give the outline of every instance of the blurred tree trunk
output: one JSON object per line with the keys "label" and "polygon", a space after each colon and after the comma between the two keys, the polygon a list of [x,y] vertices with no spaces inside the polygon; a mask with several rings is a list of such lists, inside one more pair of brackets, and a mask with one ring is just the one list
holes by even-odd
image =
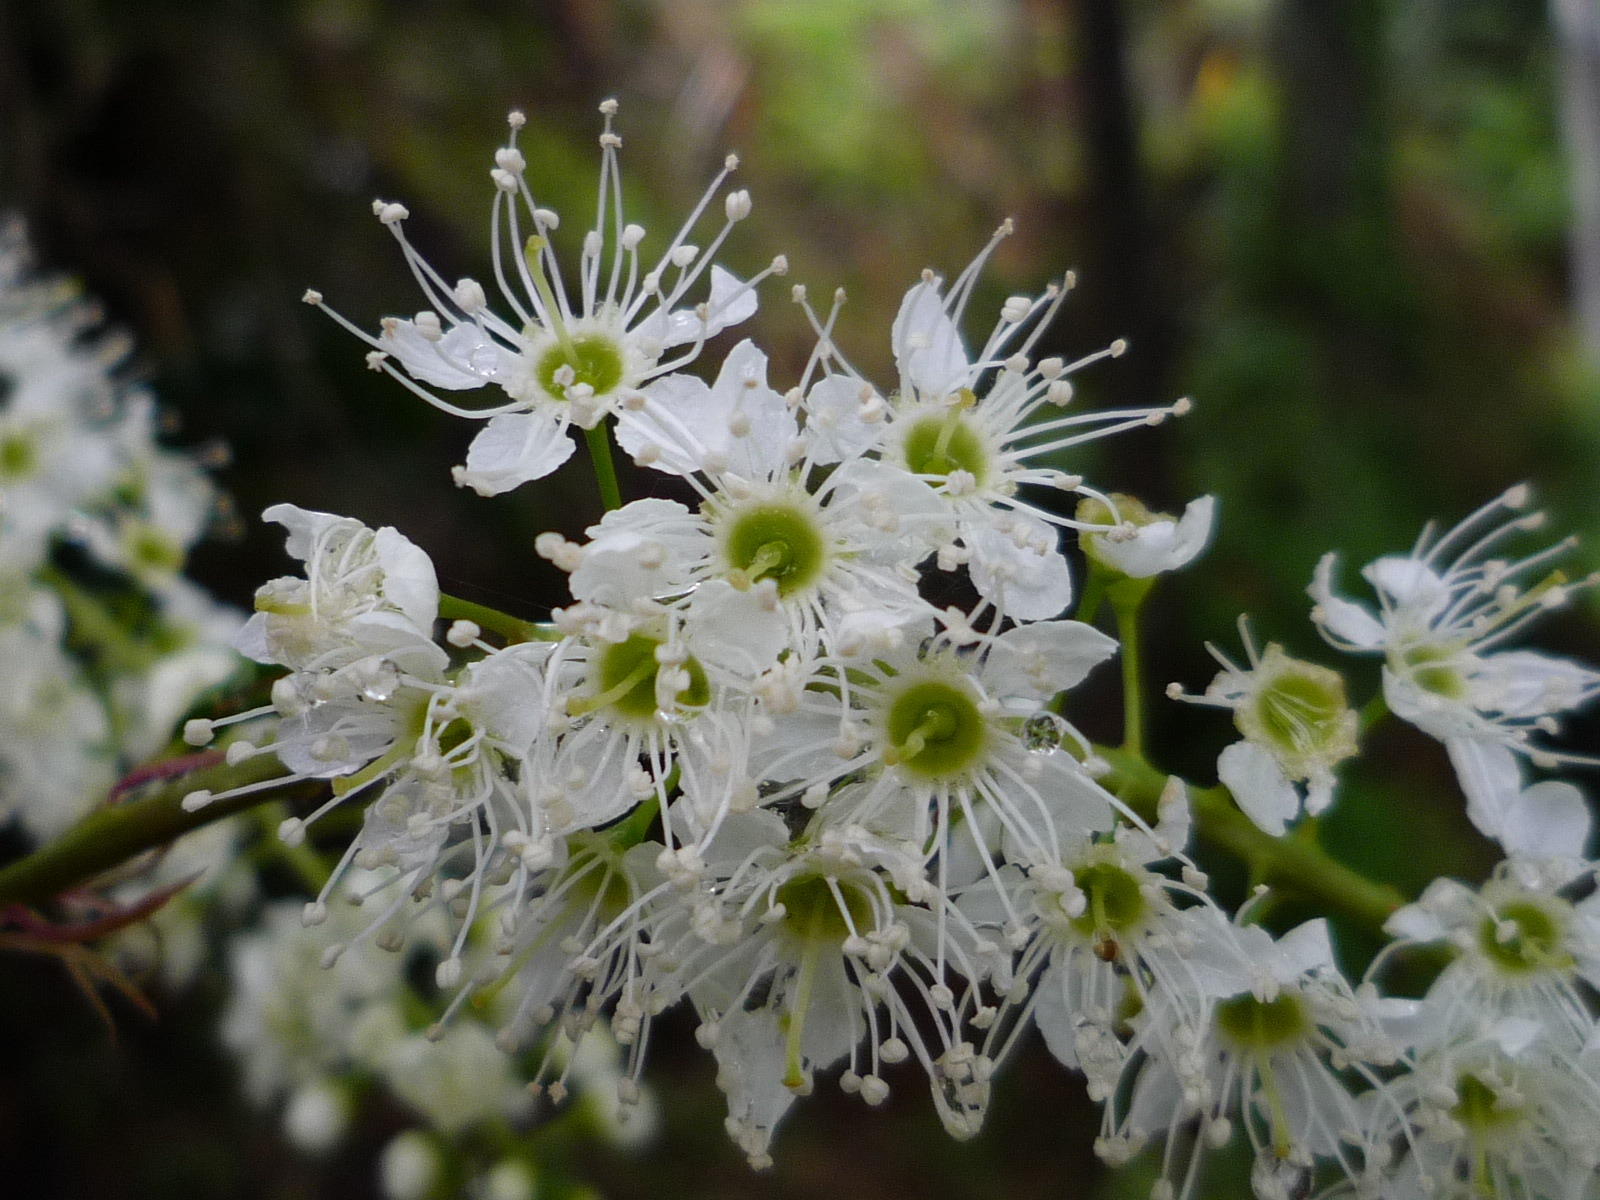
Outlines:
{"label": "blurred tree trunk", "polygon": [[1076,32],[1079,47],[1078,68],[1088,166],[1086,205],[1094,234],[1085,246],[1085,289],[1116,335],[1127,338],[1134,351],[1125,370],[1118,370],[1131,393],[1124,403],[1160,404],[1170,383],[1173,342],[1172,325],[1159,294],[1154,271],[1156,237],[1147,182],[1140,159],[1140,132],[1129,79],[1127,47],[1128,35],[1122,0],[1065,0],[1065,17]]}
{"label": "blurred tree trunk", "polygon": [[1600,366],[1600,3],[1595,0],[1552,0],[1552,17],[1559,50],[1562,91],[1562,122],[1567,154],[1572,209],[1570,238],[1571,296],[1585,350],[1592,363]]}
{"label": "blurred tree trunk", "polygon": [[1394,211],[1383,97],[1384,55],[1384,5],[1378,0],[1281,0],[1274,17],[1270,51],[1282,100],[1282,178],[1279,215],[1290,300],[1322,318],[1351,351],[1368,350],[1393,339],[1394,303],[1403,291],[1401,260],[1393,243]]}

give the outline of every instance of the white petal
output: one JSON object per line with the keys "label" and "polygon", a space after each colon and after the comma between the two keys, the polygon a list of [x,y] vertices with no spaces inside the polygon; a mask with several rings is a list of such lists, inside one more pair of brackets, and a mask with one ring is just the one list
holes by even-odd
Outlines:
{"label": "white petal", "polygon": [[1323,626],[1336,638],[1360,649],[1374,649],[1382,646],[1386,639],[1386,632],[1382,623],[1364,607],[1334,595],[1332,591],[1332,574],[1337,562],[1337,555],[1331,552],[1322,556],[1315,569],[1312,583],[1306,589],[1318,608]]}
{"label": "white petal", "polygon": [[1582,793],[1573,784],[1557,781],[1544,781],[1530,786],[1519,794],[1504,814],[1500,840],[1507,852],[1545,858],[1587,858],[1587,847],[1592,831],[1592,816]]}
{"label": "white petal", "polygon": [[1276,760],[1269,752],[1248,741],[1239,741],[1224,749],[1218,760],[1218,778],[1232,793],[1241,810],[1261,829],[1274,836],[1282,835],[1288,822],[1300,812],[1300,797]]}
{"label": "white petal", "polygon": [[1444,743],[1467,801],[1467,814],[1477,828],[1487,836],[1498,839],[1501,835],[1506,814],[1522,793],[1522,774],[1520,766],[1511,750],[1497,741],[1467,737],[1449,737]]}
{"label": "white petal", "polygon": [[460,703],[475,725],[485,729],[515,757],[526,753],[541,732],[547,714],[543,702],[543,661],[554,647],[549,643],[521,643],[497,650],[468,668],[463,683]]}
{"label": "white petal", "polygon": [[835,744],[839,737],[840,719],[838,715],[801,711],[775,717],[772,732],[752,739],[750,767],[753,773],[776,782],[827,782],[842,773],[846,760],[836,753]]}
{"label": "white petal", "polygon": [[436,343],[423,338],[411,320],[395,321],[379,338],[382,348],[419,381],[449,390],[463,390],[481,387],[494,380],[515,355],[499,345],[474,323],[457,324]]}
{"label": "white petal", "polygon": [[1116,640],[1080,621],[1060,620],[1017,626],[1001,635],[992,645],[982,669],[983,683],[989,694],[998,698],[1021,697],[1044,700],[1077,685],[1095,667],[1117,652]]}
{"label": "white petal", "polygon": [[705,303],[706,317],[702,320],[697,305],[666,312],[659,308],[631,331],[630,338],[653,342],[664,350],[710,337],[749,318],[758,308],[758,298],[753,287],[740,292],[744,285],[737,277],[717,265],[710,268],[710,295]]}
{"label": "white petal", "polygon": [[1072,1010],[1067,997],[1068,978],[1065,970],[1053,964],[1041,976],[1035,986],[1034,1022],[1052,1054],[1066,1067],[1076,1070],[1079,1065],[1077,1050],[1077,1035],[1079,1015]]}
{"label": "white petal", "polygon": [[490,496],[501,494],[527,482],[549,476],[574,453],[574,443],[566,434],[566,422],[543,412],[501,414],[490,419],[470,445],[465,466],[455,468],[453,475],[458,485],[470,486],[481,495]]}
{"label": "white petal", "polygon": [[1138,528],[1132,537],[1120,542],[1104,535],[1095,537],[1095,552],[1103,559],[1131,578],[1145,578],[1184,567],[1203,551],[1212,534],[1215,500],[1209,495],[1191,502],[1177,521],[1161,520]]}
{"label": "white petal", "polygon": [[728,271],[717,265],[710,268],[709,333],[713,335],[749,319],[758,310],[758,298],[755,288],[746,288],[744,282]]}
{"label": "white petal", "polygon": [[1424,563],[1410,556],[1386,556],[1367,565],[1361,572],[1373,586],[1384,592],[1396,606],[1415,610],[1423,619],[1435,614],[1449,601],[1449,594],[1441,577]]}
{"label": "white petal", "polygon": [[1361,1002],[1362,1009],[1379,1024],[1382,1029],[1403,1048],[1419,1046],[1439,1026],[1438,1015],[1429,1005],[1420,1000],[1379,996]]}
{"label": "white petal", "polygon": [[644,391],[647,403],[639,412],[624,408],[616,416],[615,432],[619,447],[636,459],[644,452],[647,466],[665,473],[683,476],[699,471],[705,448],[703,435],[708,413],[713,405],[711,390],[704,381],[688,374],[671,374],[653,381]]}
{"label": "white petal", "polygon": [[[721,427],[715,430],[716,446],[726,455],[730,470],[748,480],[774,477],[787,469],[787,452],[799,433],[796,417],[779,394],[767,385],[767,356],[748,338],[729,351],[713,387]],[[738,421],[749,430],[740,437],[732,433],[730,423]]]}
{"label": "white petal", "polygon": [[1395,911],[1384,923],[1384,930],[1392,936],[1423,942],[1438,940],[1446,936],[1447,930],[1437,915],[1421,904],[1409,904]]}
{"label": "white petal", "polygon": [[581,561],[568,584],[574,597],[627,612],[634,600],[667,597],[688,589],[691,565],[701,557],[705,535],[698,520],[686,507],[674,501],[645,497],[606,514],[602,521],[586,531],[591,539],[584,547]]}
{"label": "white petal", "polygon": [[827,503],[830,510],[842,511],[852,506],[859,513],[864,505],[892,513],[896,519],[892,529],[878,528],[860,520],[853,524],[852,538],[862,546],[864,555],[876,562],[914,565],[931,553],[939,541],[949,535],[948,506],[928,484],[896,466],[875,459],[857,458],[844,461],[828,480],[831,491]]}
{"label": "white petal", "polygon": [[[638,411],[623,410],[617,418],[618,443],[632,456],[646,455],[646,464],[665,473],[683,475],[705,470],[707,461],[720,460],[719,470],[730,470],[746,479],[764,479],[786,470],[788,450],[798,434],[797,420],[782,397],[766,385],[767,356],[747,339],[733,348],[725,359],[715,385],[710,387],[696,377],[678,374],[661,377],[643,389],[646,404]],[[735,424],[744,432],[736,435]]]}
{"label": "white petal", "polygon": [[946,312],[938,281],[918,283],[906,293],[892,327],[891,336],[895,358],[905,385],[927,398],[940,398],[966,384],[970,365],[959,331]]}
{"label": "white petal", "polygon": [[267,630],[268,614],[258,611],[246,621],[233,640],[233,648],[247,658],[259,663],[270,664],[276,663],[276,658],[268,643]]}
{"label": "white petal", "polygon": [[729,1121],[734,1123],[740,1148],[754,1160],[761,1161],[769,1149],[773,1131],[794,1101],[794,1093],[782,1084],[786,1066],[786,1033],[780,1016],[766,1007],[753,1011],[738,1010],[727,1014],[719,1023],[719,1033],[714,1052],[719,1066],[718,1079],[726,1095]]}
{"label": "white petal", "polygon": [[1516,1059],[1545,1032],[1538,1022],[1526,1018],[1504,1017],[1493,1024],[1488,1031],[1488,1036],[1508,1055]]}
{"label": "white petal", "polygon": [[[1473,708],[1469,700],[1451,698],[1423,688],[1410,676],[1396,672],[1386,664],[1382,671],[1383,691],[1386,703],[1394,714],[1441,741],[1482,735],[1493,730],[1493,724]],[[1453,657],[1430,664],[1466,677],[1476,670],[1476,658],[1461,651]]]}
{"label": "white petal", "polygon": [[1531,651],[1518,650],[1491,654],[1479,658],[1470,682],[1473,704],[1480,709],[1515,717],[1535,717],[1565,711],[1582,703],[1600,689],[1600,674],[1578,663]]}
{"label": "white petal", "polygon": [[787,645],[788,619],[780,606],[767,606],[759,589],[737,590],[723,580],[714,579],[702,583],[693,593],[685,623],[685,636],[690,651],[701,661],[750,678],[774,665]]}
{"label": "white petal", "polygon": [[375,532],[374,552],[385,574],[381,588],[385,600],[400,610],[424,637],[430,637],[439,606],[439,589],[434,567],[429,556],[419,547],[392,527],[384,527]]}
{"label": "white petal", "polygon": [[1003,842],[1007,856],[1016,861],[1027,861],[1041,851],[1058,855],[1113,827],[1113,810],[1110,794],[1084,773],[1082,766],[1065,751],[1056,750],[1041,754],[1021,753],[1037,762],[1038,775],[1024,774],[1040,799],[1017,805],[1024,815],[1019,825],[1007,826]]}
{"label": "white petal", "polygon": [[1318,771],[1314,770],[1306,782],[1306,793],[1304,803],[1305,810],[1308,815],[1317,816],[1332,804],[1335,782],[1335,778],[1330,770],[1323,769]]}
{"label": "white petal", "polygon": [[888,423],[882,419],[871,423],[862,419],[862,389],[870,394],[873,390],[860,379],[833,373],[817,381],[806,396],[804,406],[806,417],[805,430],[809,451],[815,464],[824,465],[858,457],[876,442]]}
{"label": "white petal", "polygon": [[1335,964],[1327,921],[1321,917],[1305,922],[1282,936],[1275,945],[1281,971],[1280,982],[1288,982],[1295,977],[1321,969],[1333,968]]}
{"label": "white petal", "polygon": [[282,525],[287,530],[286,549],[291,556],[304,561],[310,553],[316,536],[324,529],[334,524],[352,519],[314,510],[306,510],[290,503],[279,503],[264,509],[262,516],[264,520]]}
{"label": "white petal", "polygon": [[[1065,559],[1053,550],[1041,553],[1029,547],[1018,547],[1012,538],[986,523],[963,526],[962,537],[973,553],[969,569],[974,587],[981,595],[1014,620],[1025,621],[1043,620],[1057,616],[1070,604],[1073,592],[1070,573]],[[1029,520],[1033,524],[1044,526],[1043,522]],[[1048,533],[1053,541],[1055,534],[1052,528]]]}

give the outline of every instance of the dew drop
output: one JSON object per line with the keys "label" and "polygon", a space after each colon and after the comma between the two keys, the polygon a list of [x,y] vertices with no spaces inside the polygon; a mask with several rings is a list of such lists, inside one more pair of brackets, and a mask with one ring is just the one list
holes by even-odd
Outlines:
{"label": "dew drop", "polygon": [[1067,723],[1059,715],[1049,712],[1039,712],[1028,718],[1022,729],[1022,738],[1025,748],[1030,752],[1044,754],[1052,752],[1060,747],[1066,735]]}
{"label": "dew drop", "polygon": [[480,345],[470,352],[467,359],[469,368],[473,373],[488,377],[492,377],[497,371],[499,364],[499,353],[496,347],[489,345]]}
{"label": "dew drop", "polygon": [[391,662],[386,660],[373,672],[373,676],[363,689],[362,693],[367,699],[380,703],[386,702],[399,684],[400,676],[398,668]]}

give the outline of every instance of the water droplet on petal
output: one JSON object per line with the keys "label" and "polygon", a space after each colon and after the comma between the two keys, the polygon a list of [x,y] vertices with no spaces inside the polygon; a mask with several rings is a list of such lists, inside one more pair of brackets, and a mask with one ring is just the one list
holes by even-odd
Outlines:
{"label": "water droplet on petal", "polygon": [[400,676],[398,668],[391,662],[385,660],[373,672],[372,677],[363,689],[362,693],[367,699],[380,703],[386,702],[399,684]]}
{"label": "water droplet on petal", "polygon": [[480,345],[470,352],[467,358],[469,369],[474,373],[487,377],[493,376],[497,371],[499,364],[499,351],[494,345]]}
{"label": "water droplet on petal", "polygon": [[1042,754],[1053,752],[1061,746],[1068,728],[1066,721],[1056,714],[1046,711],[1035,714],[1027,719],[1022,728],[1022,738],[1025,748],[1030,752]]}

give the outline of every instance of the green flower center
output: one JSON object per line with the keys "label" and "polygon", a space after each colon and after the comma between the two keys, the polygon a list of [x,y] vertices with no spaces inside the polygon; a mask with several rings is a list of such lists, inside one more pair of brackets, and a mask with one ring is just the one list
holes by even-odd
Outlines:
{"label": "green flower center", "polygon": [[21,433],[12,433],[0,437],[0,478],[20,479],[32,473],[37,464],[37,452],[31,440]]}
{"label": "green flower center", "polygon": [[1140,881],[1126,869],[1110,863],[1096,863],[1074,870],[1075,881],[1086,897],[1086,911],[1071,920],[1071,927],[1086,937],[1094,939],[1096,953],[1108,961],[1114,960],[1120,951],[1114,935],[1126,932],[1146,916],[1150,905],[1141,891]]}
{"label": "green flower center", "polygon": [[1335,736],[1337,720],[1345,709],[1342,683],[1330,687],[1326,681],[1305,674],[1291,674],[1281,677],[1257,697],[1257,715],[1263,728],[1274,741],[1298,748],[1323,744]]}
{"label": "green flower center", "polygon": [[794,504],[768,503],[733,513],[724,533],[723,552],[729,567],[730,583],[742,590],[763,579],[774,579],[780,596],[786,597],[815,583],[822,574],[829,555],[815,515]]}
{"label": "green flower center", "polygon": [[559,400],[567,400],[569,387],[586,384],[596,396],[608,394],[618,386],[624,375],[623,351],[611,337],[601,334],[577,334],[563,342],[552,345],[542,354],[535,367],[535,377],[540,387],[549,395]]}
{"label": "green flower center", "polygon": [[[578,715],[608,706],[626,718],[651,719],[657,715],[657,678],[662,666],[655,654],[662,641],[642,633],[635,633],[623,642],[606,646],[599,654],[596,671],[598,688],[594,695],[569,699],[567,706],[569,714]],[[709,686],[703,667],[691,656],[681,665],[689,678],[687,685],[680,688],[672,701],[675,708],[702,708],[711,700]]]}
{"label": "green flower center", "polygon": [[784,929],[799,939],[841,943],[850,935],[852,924],[857,934],[865,934],[876,927],[871,900],[859,887],[835,880],[844,903],[843,909],[824,875],[806,874],[791,879],[776,890],[775,900],[783,905],[785,912],[782,922]]}
{"label": "green flower center", "polygon": [[1297,994],[1283,991],[1270,1001],[1261,1001],[1249,993],[1243,993],[1219,1002],[1214,1012],[1217,1029],[1241,1049],[1260,1053],[1268,1053],[1304,1038],[1312,1031],[1312,1024],[1304,1002]]}
{"label": "green flower center", "polygon": [[963,403],[953,406],[945,416],[930,414],[914,419],[904,438],[903,450],[908,470],[915,474],[943,479],[956,470],[968,472],[981,487],[988,473],[990,455],[983,440],[962,415],[974,402],[971,391],[962,390]]}
{"label": "green flower center", "polygon": [[1518,1105],[1502,1103],[1500,1089],[1470,1071],[1459,1076],[1454,1089],[1458,1098],[1450,1114],[1469,1130],[1480,1133],[1516,1124],[1520,1120],[1521,1110]]}
{"label": "green flower center", "polygon": [[[1573,961],[1563,948],[1563,927],[1556,916],[1537,904],[1526,900],[1507,903],[1499,908],[1495,917],[1484,917],[1479,930],[1479,945],[1486,958],[1509,973],[1524,974],[1547,969],[1564,969],[1571,966]],[[1515,929],[1504,941],[1498,936],[1503,923],[1510,923]]]}
{"label": "green flower center", "polygon": [[580,845],[566,872],[570,882],[565,912],[593,910],[601,923],[608,922],[625,911],[634,899],[626,875],[603,847],[598,837]]}
{"label": "green flower center", "polygon": [[936,679],[911,683],[889,705],[886,724],[887,743],[882,754],[884,761],[928,778],[943,779],[965,773],[980,759],[987,743],[987,726],[970,691],[954,682]]}
{"label": "green flower center", "polygon": [[1411,647],[1401,652],[1400,657],[1403,670],[1419,688],[1447,699],[1456,700],[1464,698],[1466,693],[1466,681],[1453,664],[1456,652],[1453,648],[1432,644],[1424,644]]}
{"label": "green flower center", "polygon": [[1277,645],[1269,645],[1256,671],[1261,681],[1253,696],[1235,712],[1235,724],[1247,738],[1268,748],[1288,770],[1302,777],[1313,766],[1327,767],[1356,752],[1356,717],[1348,706],[1342,676],[1327,668],[1287,657]]}

